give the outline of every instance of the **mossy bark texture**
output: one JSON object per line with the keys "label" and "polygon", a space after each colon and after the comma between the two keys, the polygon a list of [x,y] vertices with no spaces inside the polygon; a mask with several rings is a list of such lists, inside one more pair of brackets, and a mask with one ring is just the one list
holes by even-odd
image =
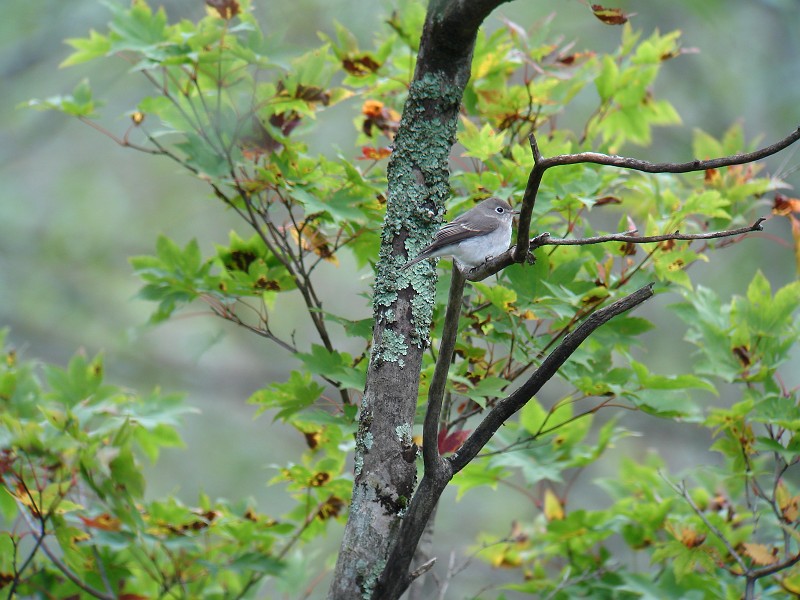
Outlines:
{"label": "mossy bark texture", "polygon": [[417,469],[416,450],[410,436],[416,409],[422,354],[428,343],[428,334],[434,302],[435,272],[432,265],[400,272],[399,267],[430,241],[442,220],[444,204],[449,194],[449,154],[455,141],[457,120],[465,85],[469,78],[472,55],[478,28],[489,13],[505,0],[431,0],[422,36],[417,66],[404,109],[388,170],[388,206],[375,282],[373,346],[357,436],[355,479],[352,504],[328,600],[352,600],[356,598],[393,598],[376,589],[403,518],[408,518],[408,502],[415,490]]}

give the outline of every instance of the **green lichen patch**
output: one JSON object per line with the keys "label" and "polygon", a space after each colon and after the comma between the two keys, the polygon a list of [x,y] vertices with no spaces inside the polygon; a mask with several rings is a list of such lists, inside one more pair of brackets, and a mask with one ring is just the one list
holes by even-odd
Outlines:
{"label": "green lichen patch", "polygon": [[407,423],[403,423],[403,424],[396,426],[395,430],[398,440],[404,445],[411,445],[413,442],[412,429],[411,425]]}
{"label": "green lichen patch", "polygon": [[402,368],[405,364],[403,357],[407,355],[408,351],[408,346],[403,335],[397,333],[390,329],[386,328],[381,333],[381,338],[379,344],[374,350],[372,354],[373,359],[375,359],[386,362],[396,362]]}

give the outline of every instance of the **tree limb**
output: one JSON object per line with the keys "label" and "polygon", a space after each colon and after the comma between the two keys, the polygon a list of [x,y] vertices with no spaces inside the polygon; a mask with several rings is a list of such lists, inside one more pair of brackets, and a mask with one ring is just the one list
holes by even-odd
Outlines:
{"label": "tree limb", "polygon": [[422,450],[425,472],[429,473],[441,467],[438,446],[438,432],[441,409],[447,381],[447,377],[455,346],[458,330],[458,323],[461,310],[461,303],[466,279],[454,262],[452,273],[451,284],[439,352],[434,371],[429,388],[428,401],[423,430],[423,446]]}
{"label": "tree limb", "polygon": [[556,373],[563,364],[577,349],[583,341],[599,327],[614,317],[635,307],[653,296],[652,284],[650,284],[590,315],[579,327],[565,337],[522,386],[497,403],[456,453],[448,458],[454,474],[461,470],[472,460],[510,416],[522,408]]}
{"label": "tree limb", "polygon": [[[653,243],[671,240],[701,240],[731,237],[764,230],[762,224],[767,218],[761,217],[752,224],[748,226],[735,229],[693,234],[684,234],[677,230],[673,233],[650,236],[635,236],[636,230],[626,232],[583,238],[568,239],[564,238],[553,238],[546,231],[528,240],[528,252],[544,246],[583,245],[597,244],[616,241],[635,244]],[[517,246],[512,246],[509,250],[466,273],[468,281],[480,281],[498,272],[516,262]]]}
{"label": "tree limb", "polygon": [[586,245],[616,241],[638,244],[651,243],[672,240],[700,240],[730,237],[763,230],[762,224],[767,218],[761,217],[751,225],[733,230],[727,230],[694,234],[684,234],[677,231],[671,234],[667,234],[648,236],[634,236],[635,230],[628,232],[585,238],[569,239],[552,239],[549,233],[544,233],[531,240],[531,249],[547,245]]}
{"label": "tree limb", "polygon": [[587,152],[555,156],[547,158],[542,156],[533,133],[529,137],[534,162],[523,197],[523,205],[519,221],[518,237],[515,253],[516,262],[525,261],[529,247],[529,234],[533,209],[540,184],[545,171],[552,167],[585,163],[589,163],[628,169],[651,173],[685,173],[741,164],[757,161],[777,153],[796,142],[800,137],[800,126],[795,131],[776,143],[752,152],[705,160],[697,160],[681,163],[653,163],[638,159],[592,152]]}
{"label": "tree limb", "polygon": [[442,493],[454,474],[465,467],[480,451],[503,423],[533,397],[590,334],[612,318],[637,306],[653,295],[652,283],[590,315],[575,331],[567,335],[535,372],[521,387],[499,402],[488,414],[455,455],[443,460],[439,459],[437,450],[434,455],[436,467],[431,470],[426,469],[423,477],[413,496],[386,562],[386,567],[373,594],[372,599],[393,600],[400,597],[411,581],[409,566],[426,524]]}

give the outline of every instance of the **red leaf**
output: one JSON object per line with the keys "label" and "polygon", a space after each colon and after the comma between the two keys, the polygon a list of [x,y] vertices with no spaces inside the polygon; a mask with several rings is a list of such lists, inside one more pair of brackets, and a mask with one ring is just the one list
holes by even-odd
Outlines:
{"label": "red leaf", "polygon": [[625,23],[628,21],[629,15],[624,14],[620,8],[607,8],[597,4],[592,4],[591,8],[595,16],[604,23],[610,25],[620,25]]}
{"label": "red leaf", "polygon": [[595,56],[595,53],[590,51],[586,51],[582,52],[575,52],[570,54],[562,55],[557,57],[556,61],[566,66],[572,65],[581,60]]}
{"label": "red leaf", "polygon": [[348,57],[342,58],[342,65],[345,70],[352,75],[361,76],[373,73],[379,69],[381,65],[370,56],[365,54],[361,56]]}
{"label": "red leaf", "polygon": [[595,201],[595,206],[601,206],[609,204],[621,204],[622,200],[615,196],[608,195],[600,198]]}
{"label": "red leaf", "polygon": [[471,434],[472,430],[464,430],[454,431],[448,434],[446,429],[441,429],[438,435],[438,443],[439,453],[443,455],[447,453],[455,452]]}
{"label": "red leaf", "polygon": [[235,0],[206,0],[206,4],[217,12],[220,18],[227,20],[229,20],[240,13],[240,9],[239,3]]}

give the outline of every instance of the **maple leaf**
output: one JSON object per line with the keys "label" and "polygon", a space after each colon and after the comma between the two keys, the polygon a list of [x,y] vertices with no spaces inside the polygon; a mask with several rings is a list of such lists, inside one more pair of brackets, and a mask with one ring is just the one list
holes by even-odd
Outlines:
{"label": "maple leaf", "polygon": [[770,550],[764,544],[752,543],[744,543],[743,546],[745,553],[755,564],[764,566],[774,564],[778,562],[778,558],[773,554],[777,551],[776,547]]}
{"label": "maple leaf", "polygon": [[358,160],[380,160],[389,157],[391,154],[391,149],[387,147],[376,148],[368,146],[362,146],[362,156],[355,157]]}
{"label": "maple leaf", "polygon": [[544,512],[545,516],[548,521],[563,520],[565,516],[565,513],[563,505],[561,501],[552,490],[548,488],[545,492],[544,501]]}
{"label": "maple leaf", "polygon": [[460,447],[470,434],[472,430],[461,430],[448,433],[446,429],[441,429],[438,435],[438,443],[439,453],[443,455],[444,454],[454,452]]}
{"label": "maple leaf", "polygon": [[241,9],[237,0],[205,0],[206,5],[213,9],[220,18],[227,20],[229,20],[238,15]]}
{"label": "maple leaf", "polygon": [[609,25],[621,25],[627,22],[630,16],[623,13],[621,9],[617,8],[607,8],[597,4],[592,4],[591,7],[594,15],[602,22]]}
{"label": "maple leaf", "polygon": [[89,517],[79,516],[80,519],[86,527],[103,530],[104,531],[119,531],[121,527],[121,523],[119,519],[113,517],[107,513],[103,513],[95,517]]}

